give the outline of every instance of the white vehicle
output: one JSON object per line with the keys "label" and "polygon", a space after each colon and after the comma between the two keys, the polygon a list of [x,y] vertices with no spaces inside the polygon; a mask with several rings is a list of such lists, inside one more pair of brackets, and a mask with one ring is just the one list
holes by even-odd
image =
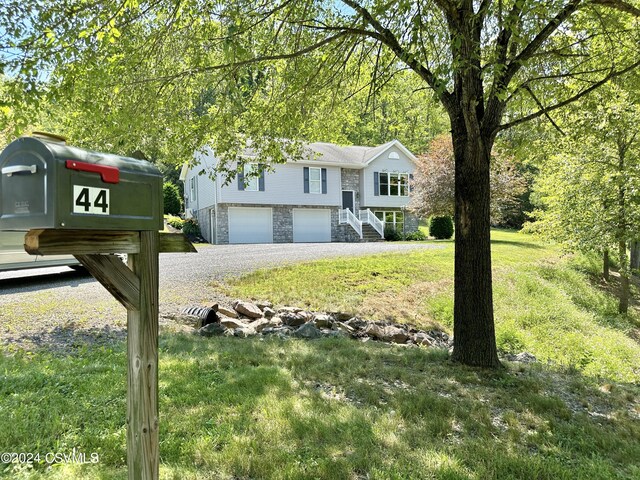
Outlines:
{"label": "white vehicle", "polygon": [[0,271],[18,270],[22,269],[52,267],[61,266],[68,266],[74,269],[82,269],[81,265],[73,256],[67,255],[49,255],[45,256],[35,255],[29,255],[24,249],[24,238],[26,232],[20,231],[2,231],[0,234]]}

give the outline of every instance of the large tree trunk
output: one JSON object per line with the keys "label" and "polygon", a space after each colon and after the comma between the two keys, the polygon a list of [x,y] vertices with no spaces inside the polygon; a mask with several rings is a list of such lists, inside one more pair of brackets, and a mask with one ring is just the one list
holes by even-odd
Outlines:
{"label": "large tree trunk", "polygon": [[490,146],[480,137],[468,136],[461,125],[452,129],[455,160],[455,252],[454,295],[454,337],[453,360],[469,365],[488,367],[495,367],[500,365],[497,354],[493,310],[490,232],[490,193],[489,172]]}

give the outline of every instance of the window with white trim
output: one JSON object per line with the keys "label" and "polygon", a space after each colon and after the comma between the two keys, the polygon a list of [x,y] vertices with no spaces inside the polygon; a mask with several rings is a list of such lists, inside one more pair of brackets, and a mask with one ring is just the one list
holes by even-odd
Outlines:
{"label": "window with white trim", "polygon": [[389,227],[393,228],[397,231],[402,232],[404,225],[404,213],[401,211],[375,211],[374,214],[377,218],[383,222],[385,228]]}
{"label": "window with white trim", "polygon": [[190,202],[194,202],[196,201],[197,183],[197,177],[193,176],[190,180],[190,194],[189,198]]}
{"label": "window with white trim", "polygon": [[322,193],[322,177],[321,168],[313,167],[309,167],[309,193],[313,193],[318,194]]}
{"label": "window with white trim", "polygon": [[244,180],[245,184],[244,189],[246,191],[259,191],[259,168],[258,164],[254,163],[246,163],[244,166]]}
{"label": "window with white trim", "polygon": [[379,195],[384,196],[409,196],[409,173],[395,173],[379,172]]}

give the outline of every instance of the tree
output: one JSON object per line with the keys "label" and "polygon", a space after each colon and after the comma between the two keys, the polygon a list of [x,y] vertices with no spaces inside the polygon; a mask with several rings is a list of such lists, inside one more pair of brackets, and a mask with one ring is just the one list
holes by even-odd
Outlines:
{"label": "tree", "polygon": [[180,214],[182,208],[182,204],[180,194],[178,187],[174,184],[169,182],[164,182],[163,187],[163,191],[164,213],[167,214],[176,215]]}
{"label": "tree", "polygon": [[550,156],[543,162],[535,189],[541,198],[541,207],[534,214],[537,220],[530,228],[560,242],[569,250],[594,251],[603,255],[603,277],[608,281],[609,258],[612,253],[619,266],[620,280],[619,313],[627,313],[630,294],[629,284],[630,268],[627,246],[640,236],[640,135],[636,129],[640,118],[640,98],[637,94],[637,79],[633,84],[611,83],[583,102],[578,109],[569,110],[558,123],[558,129],[570,124],[572,131],[564,138],[558,139],[548,148],[560,151]]}
{"label": "tree", "polygon": [[[200,146],[210,142],[222,160],[219,169],[234,174],[239,154],[249,138],[264,162],[284,161],[285,155],[299,155],[303,144],[286,139],[305,139],[323,131],[330,139],[338,121],[331,111],[347,97],[366,88],[373,95],[400,71],[412,71],[440,102],[449,117],[455,160],[455,189],[454,360],[471,365],[498,366],[493,311],[490,242],[490,153],[499,132],[543,116],[551,120],[552,113],[638,66],[638,33],[633,24],[640,12],[635,2],[620,0],[422,0],[395,2],[346,0],[326,2],[318,0],[234,1],[166,0],[41,3],[35,0],[5,2],[5,18],[0,29],[13,39],[9,49],[20,50],[10,68],[20,72],[20,82],[37,94],[42,69],[54,72],[49,79],[61,94],[72,92],[76,83],[100,90],[104,99],[115,96],[119,102],[140,101],[152,114],[160,106],[176,106],[176,99],[182,99],[185,122],[168,121],[168,127],[185,133],[173,136],[182,145]],[[198,116],[190,98],[206,91],[209,99]],[[111,107],[100,113],[113,117]],[[567,79],[577,80],[567,89]]]}
{"label": "tree", "polygon": [[[418,163],[413,182],[413,195],[409,207],[422,218],[437,215],[453,216],[455,209],[455,170],[453,146],[449,136],[442,135],[432,140],[428,153],[424,155],[418,156]],[[521,196],[526,190],[527,186],[524,177],[520,175],[513,161],[501,149],[492,153],[490,169],[490,207],[492,224],[497,224],[506,218],[510,213],[518,208]]]}

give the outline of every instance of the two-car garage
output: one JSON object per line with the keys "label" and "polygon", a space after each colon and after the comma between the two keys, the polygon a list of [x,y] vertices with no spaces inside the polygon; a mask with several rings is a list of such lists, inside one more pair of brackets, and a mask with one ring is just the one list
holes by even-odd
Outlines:
{"label": "two-car garage", "polygon": [[[275,226],[282,229],[276,237],[278,241],[309,242],[331,242],[331,210],[318,208],[294,208],[284,212],[280,212],[279,224]],[[235,244],[258,243],[274,243],[274,213],[272,208],[262,207],[229,207],[228,212],[229,243]]]}

